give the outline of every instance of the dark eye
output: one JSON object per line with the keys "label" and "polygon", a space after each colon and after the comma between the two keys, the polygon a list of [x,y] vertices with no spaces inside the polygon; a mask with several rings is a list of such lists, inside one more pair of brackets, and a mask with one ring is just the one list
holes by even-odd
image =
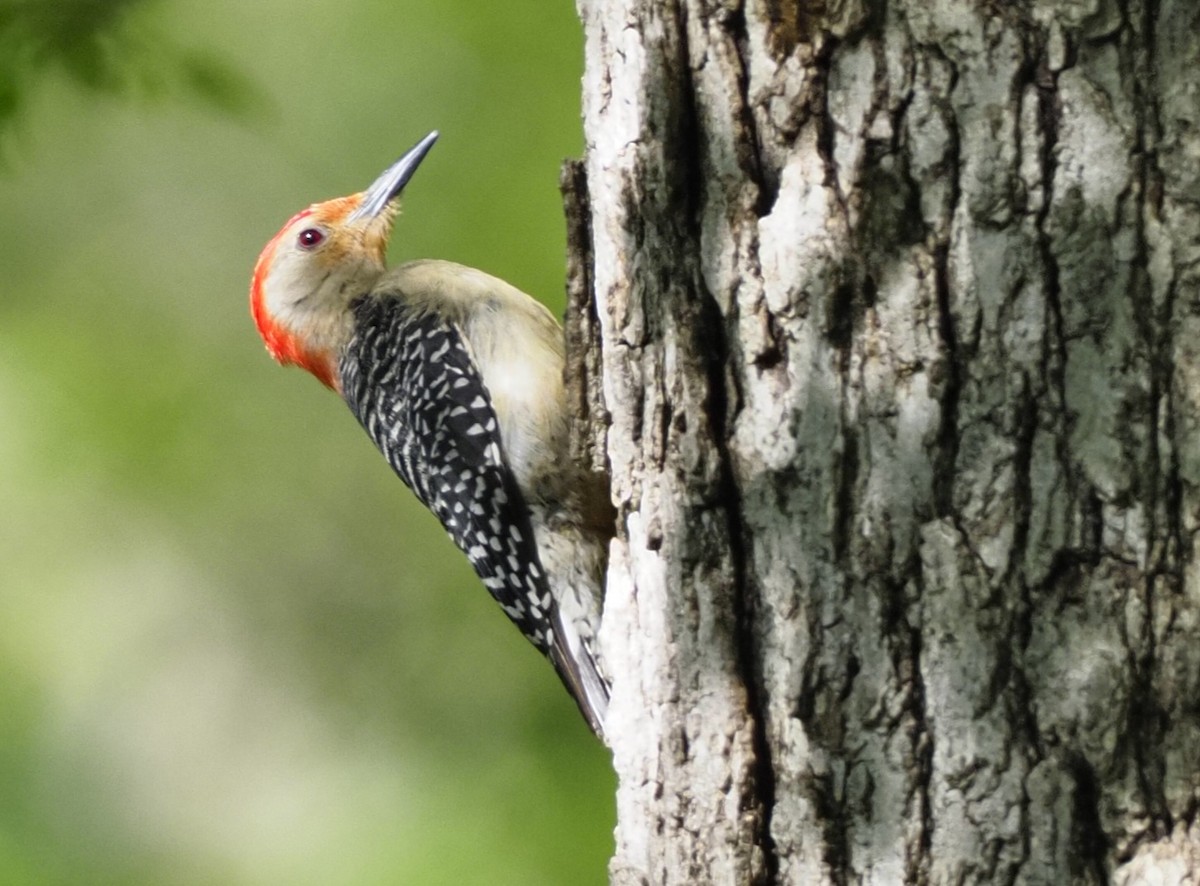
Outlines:
{"label": "dark eye", "polygon": [[310,249],[315,247],[321,243],[325,238],[324,233],[317,229],[313,228],[309,228],[300,232],[298,236],[298,242],[301,247],[305,249]]}

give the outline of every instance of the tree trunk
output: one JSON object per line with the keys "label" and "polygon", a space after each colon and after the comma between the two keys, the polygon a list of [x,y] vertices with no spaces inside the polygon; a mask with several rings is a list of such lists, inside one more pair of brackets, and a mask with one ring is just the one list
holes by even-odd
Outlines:
{"label": "tree trunk", "polygon": [[566,172],[572,255],[570,329],[584,453],[609,467],[618,514],[602,640],[614,684],[609,733],[619,782],[614,883],[1188,883],[1200,876],[1200,236],[1200,5],[1194,0],[725,0],[578,0],[586,33],[585,162]]}

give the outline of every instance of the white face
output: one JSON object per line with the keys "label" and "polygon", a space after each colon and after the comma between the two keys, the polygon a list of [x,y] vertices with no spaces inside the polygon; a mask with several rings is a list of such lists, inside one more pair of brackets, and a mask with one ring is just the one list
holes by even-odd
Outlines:
{"label": "white face", "polygon": [[324,203],[290,222],[267,248],[262,259],[270,263],[261,280],[262,306],[274,323],[303,340],[314,349],[323,350],[343,345],[350,326],[348,304],[369,291],[384,270],[384,251],[388,224],[325,222],[334,207]]}

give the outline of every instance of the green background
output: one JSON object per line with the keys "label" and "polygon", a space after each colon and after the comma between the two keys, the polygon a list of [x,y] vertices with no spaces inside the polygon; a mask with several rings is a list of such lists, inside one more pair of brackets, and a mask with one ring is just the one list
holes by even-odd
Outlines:
{"label": "green background", "polygon": [[613,782],[605,750],[592,738],[551,670],[511,627],[439,527],[392,474],[340,401],[303,372],[277,367],[266,354],[246,311],[249,275],[259,250],[290,215],[309,203],[359,190],[430,128],[443,135],[409,187],[390,258],[443,257],[484,268],[563,311],[564,227],[556,177],[562,159],[580,154],[581,29],[569,2],[367,2],[0,0],[0,701],[0,883],[602,884],[611,844]]}

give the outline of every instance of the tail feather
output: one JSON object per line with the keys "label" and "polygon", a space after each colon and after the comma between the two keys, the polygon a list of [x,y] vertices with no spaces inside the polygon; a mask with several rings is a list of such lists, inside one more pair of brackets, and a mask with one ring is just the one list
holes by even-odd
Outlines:
{"label": "tail feather", "polygon": [[604,730],[610,693],[608,680],[601,673],[597,660],[589,646],[562,618],[560,613],[555,613],[555,637],[550,647],[549,657],[564,684],[576,702],[582,714],[592,730],[601,741],[605,740]]}

